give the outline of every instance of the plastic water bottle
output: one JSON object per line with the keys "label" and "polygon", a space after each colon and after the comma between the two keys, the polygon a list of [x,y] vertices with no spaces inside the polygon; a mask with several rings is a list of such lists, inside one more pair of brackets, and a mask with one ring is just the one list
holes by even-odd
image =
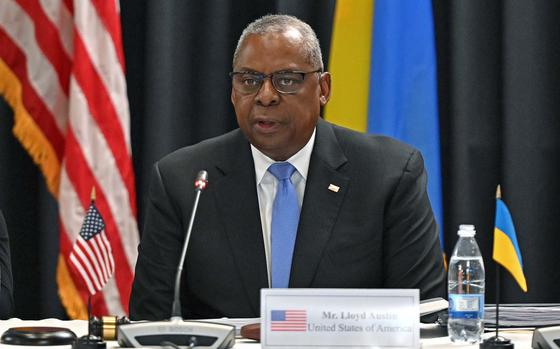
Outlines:
{"label": "plastic water bottle", "polygon": [[478,246],[474,237],[476,232],[474,225],[460,225],[458,233],[459,238],[456,244],[449,264],[448,279],[449,312],[448,323],[448,333],[452,342],[467,343],[479,343],[484,327],[483,321],[484,309],[485,275],[483,260]]}

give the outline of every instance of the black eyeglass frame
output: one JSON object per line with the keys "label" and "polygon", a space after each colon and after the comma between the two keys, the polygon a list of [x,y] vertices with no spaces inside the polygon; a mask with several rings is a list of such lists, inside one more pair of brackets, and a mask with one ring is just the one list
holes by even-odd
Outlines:
{"label": "black eyeglass frame", "polygon": [[291,71],[287,70],[274,72],[269,74],[264,74],[259,72],[249,71],[235,71],[229,72],[229,75],[232,80],[232,85],[235,89],[235,84],[233,84],[233,80],[235,75],[250,74],[258,78],[259,84],[257,89],[253,92],[238,91],[247,95],[254,94],[259,92],[263,84],[265,79],[270,78],[272,85],[277,92],[281,94],[296,94],[299,90],[291,92],[287,92],[279,90],[274,81],[275,81],[273,77],[278,74],[300,74],[302,78],[302,81],[304,81],[307,74],[318,73],[322,74],[324,70],[320,69],[315,70],[307,72],[303,71]]}

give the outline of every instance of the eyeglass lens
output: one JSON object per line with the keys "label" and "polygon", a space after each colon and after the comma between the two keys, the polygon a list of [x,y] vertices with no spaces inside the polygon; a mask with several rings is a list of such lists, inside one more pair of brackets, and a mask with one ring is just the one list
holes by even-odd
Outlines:
{"label": "eyeglass lens", "polygon": [[251,94],[257,92],[261,87],[266,78],[270,77],[274,88],[279,92],[287,94],[294,93],[300,90],[305,78],[305,72],[280,72],[267,75],[256,73],[246,72],[241,72],[232,74],[234,88],[243,93]]}

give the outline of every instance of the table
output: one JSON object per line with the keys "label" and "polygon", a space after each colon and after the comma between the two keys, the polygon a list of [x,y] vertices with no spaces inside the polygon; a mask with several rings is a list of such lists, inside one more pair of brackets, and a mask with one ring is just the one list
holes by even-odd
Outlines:
{"label": "table", "polygon": [[[55,319],[33,320],[14,319],[0,321],[0,334],[12,327],[33,326],[43,326],[64,327],[70,329],[79,336],[87,334],[87,321],[83,320],[74,320],[66,321]],[[531,349],[532,330],[528,329],[526,330],[511,330],[505,331],[501,330],[500,333],[513,341],[515,345],[515,349]],[[441,348],[464,349],[478,349],[478,345],[464,345],[452,344],[447,336],[438,338],[422,339],[421,344],[422,348],[438,349]],[[260,348],[260,344],[249,340],[238,339],[234,349],[255,349]],[[2,348],[11,349],[36,348],[63,349],[68,349],[72,346],[27,347],[23,346],[3,345]],[[118,344],[113,341],[107,343],[107,348],[118,348]],[[484,333],[484,339],[493,336],[493,332]]]}

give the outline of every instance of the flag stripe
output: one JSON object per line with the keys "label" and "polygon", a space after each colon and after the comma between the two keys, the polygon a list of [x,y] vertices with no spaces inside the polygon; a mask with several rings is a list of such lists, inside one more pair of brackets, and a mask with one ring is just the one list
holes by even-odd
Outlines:
{"label": "flag stripe", "polygon": [[33,23],[35,39],[42,52],[50,62],[57,74],[58,82],[67,96],[69,89],[69,80],[71,68],[71,59],[68,57],[60,39],[59,32],[47,16],[42,6],[41,7],[38,0],[19,0],[18,3],[29,16]]}
{"label": "flag stripe", "polygon": [[329,70],[333,79],[336,83],[332,90],[331,99],[325,108],[325,119],[331,122],[363,132],[367,130],[367,107],[369,83],[371,32],[373,17],[374,1],[348,0],[346,1],[337,1],[336,5],[329,61]]}
{"label": "flag stripe", "polygon": [[522,266],[516,253],[514,245],[508,235],[496,227],[494,233],[494,240],[493,259],[509,271],[522,289],[527,293],[527,285]]}
{"label": "flag stripe", "polygon": [[[126,145],[130,146],[130,130],[128,102],[126,95],[121,93],[126,90],[126,80],[124,74],[124,65],[119,60],[119,51],[122,55],[122,48],[118,50],[111,36],[107,32],[102,19],[95,14],[95,9],[90,2],[80,2],[81,11],[93,14],[86,20],[76,22],[77,36],[75,36],[81,40],[89,62],[82,62],[90,64],[96,69],[97,77],[102,84],[97,83],[100,87],[104,87],[115,111],[114,117],[120,122],[120,127],[123,131],[123,135]],[[120,17],[114,17],[117,21]],[[92,52],[97,53],[92,56]],[[130,153],[130,148],[126,148]]]}
{"label": "flag stripe", "polygon": [[71,255],[70,254],[70,259],[74,266],[85,273],[80,275],[82,275],[83,279],[88,285],[88,290],[91,294],[95,294],[99,290],[101,286],[98,281],[95,274],[93,274],[92,267],[87,260],[82,251],[73,251]]}
{"label": "flag stripe", "polygon": [[501,199],[496,199],[496,211],[494,235],[493,255],[493,259],[511,273],[518,284],[523,291],[527,293],[527,284],[523,269],[523,264],[514,226],[512,217],[506,205]]}
{"label": "flag stripe", "polygon": [[114,259],[112,253],[111,245],[107,238],[105,234],[100,238],[103,240],[103,244],[105,245],[105,249],[103,250],[105,253],[106,262],[110,269],[111,273],[114,273],[115,267]]}
{"label": "flag stripe", "polygon": [[[112,40],[115,44],[116,48],[123,48],[122,38],[119,20],[119,12],[117,8],[117,1],[97,0],[92,0],[92,3],[104,24],[106,31],[110,35]],[[124,72],[125,63],[123,51],[118,49],[116,51],[118,58],[119,62],[123,72]]]}
{"label": "flag stripe", "polygon": [[65,6],[63,6],[61,0],[40,0],[40,5],[43,9],[50,22],[55,26],[56,34],[63,48],[65,53],[70,60],[68,68],[70,68],[72,63],[71,58],[73,50],[73,19],[71,14]]}
{"label": "flag stripe", "polygon": [[500,230],[503,234],[507,235],[508,239],[511,243],[515,251],[517,257],[521,266],[523,265],[522,258],[516,235],[512,217],[507,207],[504,202],[500,199],[498,199],[496,209],[497,210],[496,214],[495,227]]}
{"label": "flag stripe", "polygon": [[100,264],[102,271],[104,283],[108,283],[107,282],[112,274],[113,274],[114,270],[112,270],[108,261],[107,254],[106,246],[103,242],[99,235],[98,235],[93,238],[90,242],[96,255],[96,258],[100,261],[99,265]]}
{"label": "flag stripe", "polygon": [[[129,264],[124,251],[115,221],[106,201],[106,196],[102,190],[98,190],[96,203],[98,208],[105,220],[108,238],[115,252],[115,263],[116,265],[115,276],[117,276],[117,284],[124,303],[128,299],[129,289],[133,278],[130,265]],[[92,175],[89,168],[85,162],[82,152],[73,135],[71,127],[69,129],[66,148],[67,150],[67,157],[74,159],[76,165],[65,168],[69,177],[71,182],[75,184],[77,192],[86,192],[88,188],[96,187],[100,187],[97,181]],[[81,202],[84,208],[88,203]]]}
{"label": "flag stripe", "polygon": [[21,98],[29,114],[51,144],[55,152],[58,159],[62,159],[63,154],[64,142],[62,135],[51,113],[36,92],[28,78],[27,67],[27,61],[25,56],[7,35],[0,27],[0,56],[10,68],[21,84]]}
{"label": "flag stripe", "polygon": [[92,295],[96,290],[89,276],[88,272],[86,272],[81,263],[76,257],[74,253],[71,253],[69,258],[73,265],[79,272],[87,286],[89,291]]}
{"label": "flag stripe", "polygon": [[[65,93],[60,85],[57,73],[43,53],[36,40],[35,35],[34,24],[25,11],[14,2],[6,2],[1,4],[6,7],[0,13],[0,23],[5,23],[4,29],[13,46],[6,47],[6,52],[13,51],[15,60],[6,60],[19,77],[22,82],[27,83],[41,100],[37,108],[44,108],[45,110],[39,109],[37,113],[32,110],[36,105],[28,104],[24,95],[24,100],[31,114],[36,119],[44,117],[55,124],[59,133],[63,133],[65,128],[65,119],[67,104]],[[20,70],[16,67],[20,64],[24,64],[25,70]],[[52,137],[63,138],[60,134]],[[29,101],[35,103],[38,101]]]}
{"label": "flag stripe", "polygon": [[117,167],[129,192],[129,205],[135,209],[135,203],[134,190],[132,178],[132,170],[131,163],[122,128],[116,127],[119,123],[115,110],[105,88],[89,58],[81,40],[77,35],[74,42],[75,46],[75,60],[79,60],[80,64],[75,64],[73,72],[76,80],[85,94],[88,108],[92,116],[106,139],[113,154],[116,160]]}
{"label": "flag stripe", "polygon": [[428,177],[428,193],[436,221],[440,228],[440,247],[443,252],[443,216],[437,87],[435,41],[431,0],[402,1],[384,0],[369,1],[348,0],[336,2],[329,62],[329,69],[336,84],[332,90],[332,97],[325,109],[325,119],[361,132],[378,133],[399,139],[416,147],[422,152]]}
{"label": "flag stripe", "polygon": [[[61,251],[64,256],[70,255],[72,247],[71,241],[76,240],[82,223],[82,219],[85,215],[85,209],[83,209],[83,203],[79,200],[65,169],[63,168],[61,175],[61,193],[59,199],[61,206],[60,212],[61,214]],[[102,298],[94,297],[93,303],[92,307],[101,314],[125,314],[120,300],[113,295],[120,293],[112,277],[102,291],[105,299],[110,298],[110,301],[106,301]],[[87,299],[87,294],[81,298]],[[125,301],[129,300],[127,295]],[[107,297],[108,293],[112,297]],[[64,227],[72,227],[69,229]],[[69,233],[71,230],[72,234]]]}
{"label": "flag stripe", "polygon": [[[76,240],[79,235],[80,228],[83,222],[83,218],[86,213],[86,207],[82,201],[80,200],[72,182],[71,182],[67,172],[66,166],[64,166],[61,171],[60,182],[59,207],[61,226],[64,228],[65,232],[62,236],[66,237],[71,242]],[[72,244],[70,243],[67,245],[61,245],[62,252],[69,255]]]}
{"label": "flag stripe", "polygon": [[109,280],[102,291],[103,297],[104,302],[100,302],[100,308],[103,304],[107,304],[109,307],[109,312],[105,311],[105,314],[124,314],[128,313],[128,304],[129,294],[124,299],[119,292],[118,287],[115,280],[118,280],[114,277],[109,279]]}
{"label": "flag stripe", "polygon": [[[126,257],[121,239],[115,221],[106,201],[106,196],[103,190],[98,190],[96,203],[98,208],[105,220],[108,238],[114,251],[115,264],[116,268],[115,273],[118,288],[122,298],[122,305],[125,306],[130,292],[130,286],[133,278],[132,269]],[[74,160],[74,166],[65,166],[68,177],[75,187],[77,193],[83,193],[88,191],[93,187],[100,188],[98,181],[93,176],[83,156],[82,150],[76,140],[70,126],[67,136],[66,153],[66,157]],[[87,207],[87,199],[82,199],[82,206]]]}
{"label": "flag stripe", "polygon": [[[121,242],[122,236],[118,234],[119,230],[114,216],[108,204],[107,197],[103,188],[99,183],[97,178],[92,172],[84,156],[83,151],[76,139],[73,132],[73,128],[69,128],[67,135],[66,154],[66,158],[71,156],[74,161],[75,166],[64,166],[68,177],[73,184],[77,193],[88,192],[93,187],[98,188],[96,192],[97,198],[96,205],[104,218],[107,228],[107,235],[112,246],[118,256],[123,258],[116,261],[117,270],[121,269],[125,270],[134,266],[134,262],[130,263],[126,256],[127,255]],[[81,196],[80,200],[84,209],[88,206],[88,200],[86,196]]]}
{"label": "flag stripe", "polygon": [[102,247],[97,245],[98,236],[88,240],[88,245],[91,251],[95,255],[90,257],[94,259],[94,260],[99,266],[99,270],[97,270],[100,280],[102,280],[103,285],[107,283],[109,276],[108,269],[100,249]]}
{"label": "flag stripe", "polygon": [[[77,143],[82,144],[93,142],[98,146],[94,149],[90,148],[82,148],[85,160],[88,166],[98,180],[101,190],[106,193],[111,193],[107,198],[113,216],[120,218],[116,221],[122,239],[126,241],[133,241],[137,238],[135,212],[133,212],[128,200],[130,199],[124,183],[116,167],[115,158],[97,125],[92,119],[88,109],[87,109],[85,97],[80,87],[76,84],[71,84],[72,94],[76,103],[72,104],[70,112],[72,122],[71,126]],[[136,246],[129,245],[125,245],[125,251],[128,263],[132,268],[135,264],[136,260]],[[100,163],[103,163],[111,166],[94,166]]]}
{"label": "flag stripe", "polygon": [[427,189],[435,219],[440,228],[440,247],[443,252],[443,215],[439,123],[438,109],[436,55],[434,26],[431,0],[421,0],[406,2],[379,0],[375,4],[375,18],[371,61],[368,118],[368,132],[378,133],[394,137],[418,148],[422,153],[428,178]]}
{"label": "flag stripe", "polygon": [[[76,255],[79,265],[83,266],[86,271],[89,280],[91,280],[95,290],[101,290],[101,285],[93,266],[90,262],[90,260],[83,250],[79,248],[75,248],[70,255]],[[80,243],[80,237],[76,242],[79,247]]]}
{"label": "flag stripe", "polygon": [[64,3],[66,7],[71,14],[72,16],[74,13],[73,0],[64,0]]}
{"label": "flag stripe", "polygon": [[87,244],[83,239],[79,238],[75,243],[74,248],[82,253],[92,267],[92,271],[95,276],[95,280],[98,280],[98,286],[97,291],[101,290],[104,284],[105,284],[101,269],[100,264],[94,252],[90,246],[89,241]]}
{"label": "flag stripe", "polygon": [[[15,119],[14,124],[13,133],[23,146],[29,153],[40,168],[46,180],[48,189],[52,194],[56,196],[59,186],[60,161],[52,144],[46,137],[27,110],[22,99],[22,85],[15,74],[5,63],[0,57],[0,93],[3,93],[8,104],[12,107]],[[2,40],[0,27],[0,41]]]}

